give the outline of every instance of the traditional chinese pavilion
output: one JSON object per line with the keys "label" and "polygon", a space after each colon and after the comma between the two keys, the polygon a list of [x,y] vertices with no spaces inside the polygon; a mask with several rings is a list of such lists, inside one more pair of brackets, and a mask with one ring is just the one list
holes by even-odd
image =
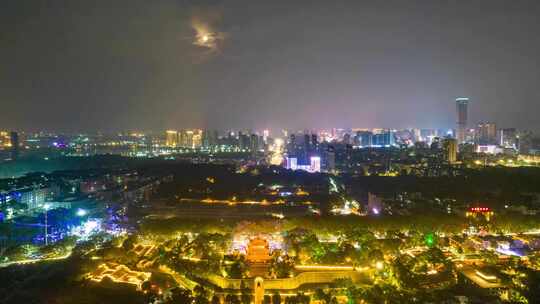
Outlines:
{"label": "traditional chinese pavilion", "polygon": [[247,249],[247,259],[249,262],[260,263],[265,263],[271,259],[269,246],[268,242],[264,239],[260,238],[253,238],[249,243]]}

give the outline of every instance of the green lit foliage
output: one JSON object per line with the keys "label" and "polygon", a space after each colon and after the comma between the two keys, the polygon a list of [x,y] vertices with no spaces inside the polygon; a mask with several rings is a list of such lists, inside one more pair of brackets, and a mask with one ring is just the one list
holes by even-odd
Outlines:
{"label": "green lit foliage", "polygon": [[430,233],[425,234],[424,239],[426,247],[427,246],[431,248],[435,246],[437,242],[436,237],[433,232],[428,232]]}
{"label": "green lit foliage", "polygon": [[225,298],[225,303],[228,304],[239,304],[241,303],[240,300],[237,295],[232,294],[228,294]]}
{"label": "green lit foliage", "polygon": [[283,255],[279,250],[275,250],[272,254],[272,258],[269,265],[269,273],[270,277],[275,278],[285,278],[289,277],[293,274],[294,266],[295,266],[294,259],[287,255]]}

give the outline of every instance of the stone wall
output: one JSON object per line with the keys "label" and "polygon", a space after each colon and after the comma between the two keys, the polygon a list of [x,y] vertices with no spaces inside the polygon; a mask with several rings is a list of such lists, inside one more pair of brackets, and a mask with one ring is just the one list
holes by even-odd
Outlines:
{"label": "stone wall", "polygon": [[[293,278],[275,279],[264,279],[264,285],[265,289],[288,290],[294,290],[305,284],[327,284],[332,282],[337,279],[351,279],[354,283],[363,282],[368,282],[369,278],[368,274],[364,272],[352,271],[330,271],[324,272],[304,272]],[[209,281],[218,286],[224,289],[239,289],[243,280],[244,286],[251,289],[253,288],[254,279],[230,279],[215,275],[213,275],[208,277]]]}

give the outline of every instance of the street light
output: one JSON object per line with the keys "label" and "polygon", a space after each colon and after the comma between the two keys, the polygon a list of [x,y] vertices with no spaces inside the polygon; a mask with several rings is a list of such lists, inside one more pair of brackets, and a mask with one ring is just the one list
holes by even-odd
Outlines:
{"label": "street light", "polygon": [[77,216],[82,217],[86,215],[87,213],[87,211],[83,209],[78,209],[76,213]]}
{"label": "street light", "polygon": [[47,204],[43,205],[45,221],[45,229],[44,227],[45,234],[44,232],[45,243],[46,247],[48,244],[48,236],[47,225],[48,227],[47,218],[47,212],[50,208],[51,206],[50,204]]}

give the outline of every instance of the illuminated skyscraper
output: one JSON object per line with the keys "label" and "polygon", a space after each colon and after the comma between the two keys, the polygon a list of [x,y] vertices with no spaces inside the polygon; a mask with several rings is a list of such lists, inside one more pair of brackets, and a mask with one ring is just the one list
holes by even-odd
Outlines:
{"label": "illuminated skyscraper", "polygon": [[360,146],[365,147],[371,147],[373,143],[372,141],[373,139],[373,133],[369,131],[358,131],[357,134],[359,141]]}
{"label": "illuminated skyscraper", "polygon": [[267,142],[268,138],[270,135],[270,131],[268,129],[264,129],[266,130],[263,130],[263,138],[265,145]]}
{"label": "illuminated skyscraper", "polygon": [[310,158],[310,172],[320,172],[321,168],[321,158],[318,156],[313,156],[311,157]]}
{"label": "illuminated skyscraper", "polygon": [[184,130],[183,129],[182,134],[181,146],[187,148],[193,148],[193,144],[194,132],[191,130]]}
{"label": "illuminated skyscraper", "polygon": [[293,157],[288,157],[286,160],[286,167],[287,169],[296,170],[297,168],[297,158]]}
{"label": "illuminated skyscraper", "polygon": [[372,138],[372,142],[373,146],[382,147],[389,147],[395,145],[395,136],[393,131],[391,130],[378,130],[379,133],[375,134],[373,134]]}
{"label": "illuminated skyscraper", "polygon": [[468,118],[468,108],[469,98],[464,97],[460,97],[456,99],[457,123],[456,134],[457,143],[460,144],[464,143],[465,141],[466,130]]}
{"label": "illuminated skyscraper", "polygon": [[178,146],[178,132],[174,130],[167,130],[166,133],[166,146],[170,147],[174,147]]}
{"label": "illuminated skyscraper", "polygon": [[203,131],[199,129],[195,129],[194,131],[193,129],[192,143],[191,148],[200,148],[202,144],[202,139]]}
{"label": "illuminated skyscraper", "polygon": [[11,147],[11,143],[10,136],[9,132],[5,131],[0,131],[0,148],[7,148]]}
{"label": "illuminated skyscraper", "polygon": [[445,138],[443,142],[444,156],[445,160],[450,164],[456,163],[457,159],[457,140],[452,138]]}

